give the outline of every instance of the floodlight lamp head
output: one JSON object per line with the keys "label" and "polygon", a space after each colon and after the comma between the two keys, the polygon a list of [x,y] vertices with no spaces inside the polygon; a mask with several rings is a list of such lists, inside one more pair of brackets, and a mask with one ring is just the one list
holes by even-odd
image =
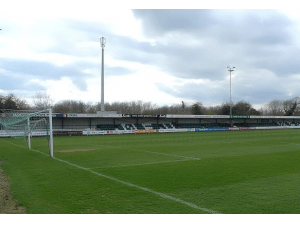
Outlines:
{"label": "floodlight lamp head", "polygon": [[104,48],[106,43],[106,39],[103,37],[101,37],[100,40],[100,44],[102,48]]}

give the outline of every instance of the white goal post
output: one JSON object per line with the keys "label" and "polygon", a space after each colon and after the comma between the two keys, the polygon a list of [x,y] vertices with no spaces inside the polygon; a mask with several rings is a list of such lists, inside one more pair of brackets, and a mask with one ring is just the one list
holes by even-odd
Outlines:
{"label": "white goal post", "polygon": [[19,110],[12,110],[0,109],[0,137],[23,138],[26,140],[28,149],[29,148],[30,150],[32,146],[31,141],[32,137],[47,137],[48,143],[49,153],[52,158],[53,156],[53,135],[52,112],[52,108],[44,110],[39,111]]}
{"label": "white goal post", "polygon": [[50,108],[49,111],[49,126],[50,124],[49,128],[50,138],[49,148],[50,156],[53,157],[53,125],[52,121],[53,123],[52,118],[53,120],[52,113],[52,108]]}

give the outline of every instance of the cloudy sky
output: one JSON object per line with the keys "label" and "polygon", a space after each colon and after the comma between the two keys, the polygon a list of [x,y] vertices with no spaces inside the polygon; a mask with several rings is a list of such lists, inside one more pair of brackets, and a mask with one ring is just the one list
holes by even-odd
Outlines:
{"label": "cloudy sky", "polygon": [[182,101],[199,101],[206,105],[214,105],[230,101],[230,81],[227,66],[236,67],[232,75],[232,98],[234,102],[244,100],[258,106],[274,99],[288,99],[300,95],[300,17],[296,10],[280,9],[211,9],[190,9],[184,9],[180,5],[172,9],[157,9],[157,7],[168,8],[168,4],[156,5],[150,9],[131,10],[131,8],[144,8],[139,5],[134,5],[135,1],[125,1],[129,4],[111,0],[109,7],[101,5],[99,1],[85,0],[80,4],[73,1],[52,1],[48,3],[41,1],[9,1],[1,2],[0,24],[0,94],[14,93],[16,95],[29,100],[38,92],[46,92],[56,101],[69,99],[95,103],[100,101],[101,75],[101,50],[99,41],[102,36],[106,38],[105,55],[105,102],[141,100],[162,105],[178,104]]}

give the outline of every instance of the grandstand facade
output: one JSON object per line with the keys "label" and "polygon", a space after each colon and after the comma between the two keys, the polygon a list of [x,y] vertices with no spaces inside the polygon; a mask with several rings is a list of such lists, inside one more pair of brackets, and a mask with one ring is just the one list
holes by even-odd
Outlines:
{"label": "grandstand facade", "polygon": [[144,130],[152,130],[193,129],[197,129],[212,128],[217,129],[237,127],[248,129],[258,127],[300,127],[300,116],[242,116],[216,115],[149,115],[127,114],[108,113],[104,114],[81,114],[74,113],[70,114],[54,114],[53,121],[53,130],[84,130],[88,129],[94,131],[121,131]]}
{"label": "grandstand facade", "polygon": [[[53,118],[53,135],[57,136],[92,135],[117,134],[126,134],[149,133],[188,132],[211,131],[245,130],[266,129],[300,129],[300,116],[239,116],[235,115],[230,117],[229,115],[175,115],[171,114],[163,115],[150,115],[128,114],[118,114],[115,112],[100,112],[96,114],[82,114],[78,113],[60,114],[56,113],[52,114]],[[9,136],[2,126],[0,124],[0,137],[7,137]],[[34,132],[32,136],[41,136],[40,132]]]}

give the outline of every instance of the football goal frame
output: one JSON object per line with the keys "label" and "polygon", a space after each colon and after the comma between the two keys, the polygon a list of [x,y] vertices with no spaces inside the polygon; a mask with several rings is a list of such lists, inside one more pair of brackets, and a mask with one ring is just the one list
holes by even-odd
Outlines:
{"label": "football goal frame", "polygon": [[27,146],[30,150],[32,147],[31,141],[32,137],[37,137],[42,136],[47,137],[48,141],[48,145],[49,153],[50,157],[54,157],[53,144],[53,117],[52,108],[38,111],[22,110],[12,110],[0,109],[0,137],[23,138],[27,141]]}

